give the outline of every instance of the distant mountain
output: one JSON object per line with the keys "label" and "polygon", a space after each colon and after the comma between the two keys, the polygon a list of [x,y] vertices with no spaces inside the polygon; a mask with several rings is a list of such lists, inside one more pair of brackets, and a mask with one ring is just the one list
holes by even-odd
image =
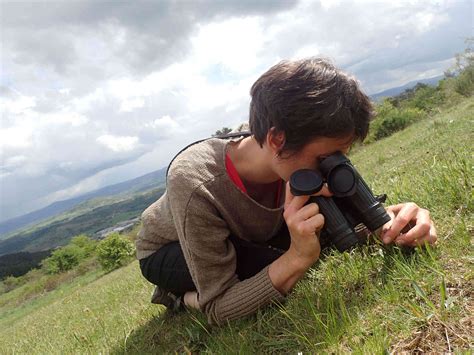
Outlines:
{"label": "distant mountain", "polygon": [[422,83],[428,85],[433,86],[437,85],[440,80],[445,76],[442,75],[431,78],[418,80],[410,82],[402,86],[388,89],[378,93],[369,96],[374,101],[379,101],[386,97],[391,97],[396,96],[400,94],[406,90],[414,87],[418,83]]}
{"label": "distant mountain", "polygon": [[139,177],[117,184],[107,186],[80,196],[65,200],[55,202],[46,207],[30,213],[0,223],[0,240],[5,239],[7,233],[13,232],[23,227],[25,227],[52,217],[69,210],[84,202],[101,197],[115,196],[125,194],[129,194],[141,192],[159,187],[165,183],[166,167]]}

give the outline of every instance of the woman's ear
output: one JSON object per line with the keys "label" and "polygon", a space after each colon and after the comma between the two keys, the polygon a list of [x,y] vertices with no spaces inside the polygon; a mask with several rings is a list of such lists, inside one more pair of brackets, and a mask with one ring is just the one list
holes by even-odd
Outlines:
{"label": "woman's ear", "polygon": [[285,133],[282,131],[277,131],[275,127],[273,127],[268,131],[266,139],[266,143],[269,148],[273,153],[273,154],[278,155],[282,149],[285,143]]}

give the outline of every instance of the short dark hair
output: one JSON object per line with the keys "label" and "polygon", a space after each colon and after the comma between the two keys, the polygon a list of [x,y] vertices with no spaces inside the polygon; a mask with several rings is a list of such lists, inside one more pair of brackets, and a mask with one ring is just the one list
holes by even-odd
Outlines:
{"label": "short dark hair", "polygon": [[298,151],[315,138],[320,137],[340,138],[352,135],[355,140],[363,141],[367,134],[373,110],[370,100],[361,90],[356,80],[338,69],[327,59],[313,57],[307,59],[292,61],[282,61],[269,69],[254,83],[250,91],[251,97],[249,121],[250,130],[261,147],[270,129],[275,126],[276,132],[285,132],[285,143],[279,153],[293,153]]}

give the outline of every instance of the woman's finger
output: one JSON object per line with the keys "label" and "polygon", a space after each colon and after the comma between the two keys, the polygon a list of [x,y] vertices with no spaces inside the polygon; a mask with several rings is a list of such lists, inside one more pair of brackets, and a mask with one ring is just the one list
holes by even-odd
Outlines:
{"label": "woman's finger", "polygon": [[[392,242],[402,232],[403,228],[409,224],[409,222],[415,219],[419,208],[416,204],[412,203],[406,203],[400,208],[398,204],[392,208],[393,213],[394,211],[395,216],[389,229],[385,232],[383,241],[387,244]],[[398,214],[396,211],[399,209]]]}
{"label": "woman's finger", "polygon": [[322,229],[324,225],[324,217],[322,214],[318,214],[302,222],[303,226],[302,228],[308,233],[316,233]]}
{"label": "woman's finger", "polygon": [[284,208],[286,216],[287,215],[291,215],[297,212],[306,203],[310,196],[295,196],[291,193],[290,189],[289,182],[287,182],[285,192],[285,203]]}
{"label": "woman's finger", "polygon": [[[413,238],[413,234],[410,238],[406,238],[406,235],[402,235],[394,241],[397,245],[410,246],[415,247],[420,245],[429,244],[435,244],[437,240],[437,234],[436,229],[433,222],[431,221],[427,232],[423,234],[417,234],[415,238]],[[414,230],[417,226],[413,228]]]}
{"label": "woman's finger", "polygon": [[428,211],[420,208],[416,216],[416,222],[415,226],[406,232],[395,239],[396,243],[398,239],[402,239],[405,243],[410,244],[416,239],[420,240],[429,235],[431,224],[430,216]]}
{"label": "woman's finger", "polygon": [[285,201],[284,205],[285,211],[293,199],[294,197],[295,196],[291,193],[290,186],[290,185],[288,181],[285,186]]}
{"label": "woman's finger", "polygon": [[302,207],[298,212],[298,220],[302,220],[303,221],[308,219],[318,214],[319,212],[319,206],[315,203],[310,203]]}

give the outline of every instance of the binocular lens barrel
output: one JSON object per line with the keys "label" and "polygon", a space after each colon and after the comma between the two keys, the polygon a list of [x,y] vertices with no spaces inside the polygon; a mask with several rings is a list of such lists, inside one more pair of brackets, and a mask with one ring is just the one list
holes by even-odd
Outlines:
{"label": "binocular lens barrel", "polygon": [[358,212],[363,222],[369,230],[374,231],[381,227],[390,220],[390,217],[381,203],[375,198],[370,189],[362,178],[358,178],[357,192],[348,198],[348,200]]}
{"label": "binocular lens barrel", "polygon": [[327,181],[329,188],[334,195],[341,198],[352,205],[362,221],[370,231],[375,231],[391,219],[386,212],[383,206],[374,196],[372,192],[350,161],[344,154],[338,152],[323,160],[320,165],[321,172],[327,177]]}
{"label": "binocular lens barrel", "polygon": [[347,222],[344,216],[332,199],[321,196],[315,196],[310,198],[309,202],[315,202],[318,204],[320,211],[325,218],[324,228],[329,236],[331,237],[331,241],[336,247],[341,252],[352,248],[357,245],[359,241],[354,231]]}

